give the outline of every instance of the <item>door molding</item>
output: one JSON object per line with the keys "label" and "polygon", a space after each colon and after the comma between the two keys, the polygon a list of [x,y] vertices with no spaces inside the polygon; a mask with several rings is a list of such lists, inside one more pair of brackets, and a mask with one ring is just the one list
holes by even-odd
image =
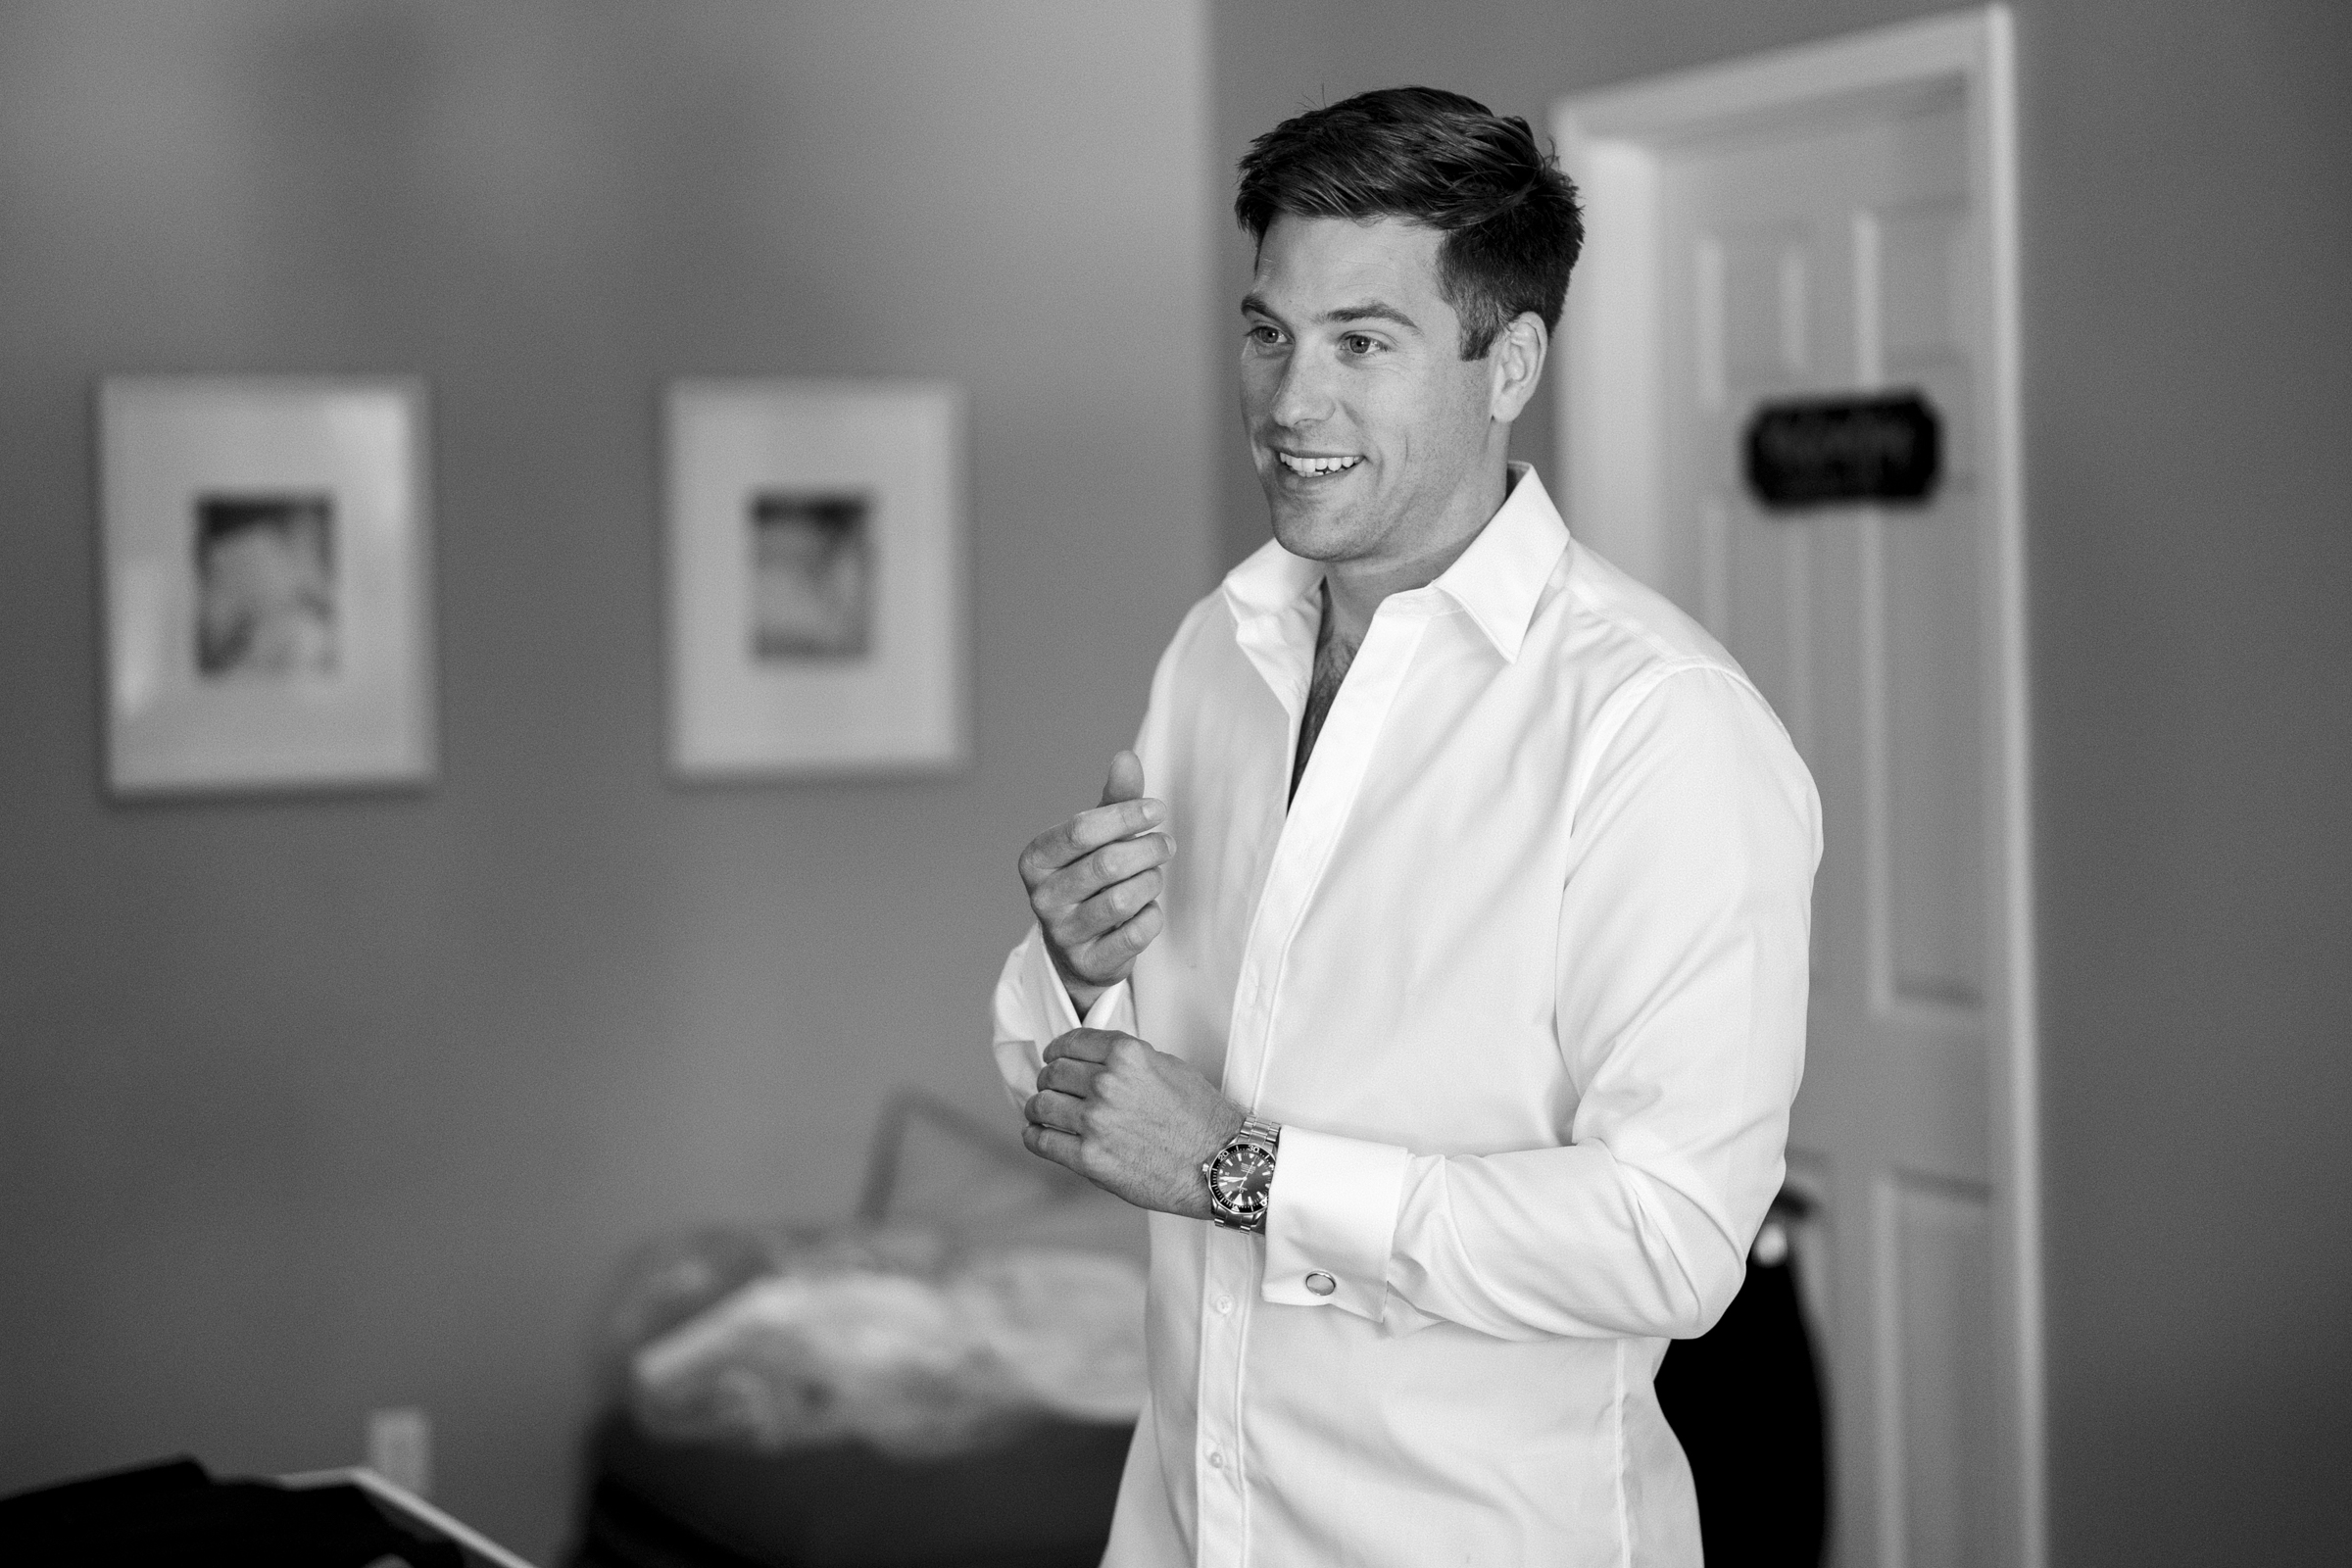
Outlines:
{"label": "door molding", "polygon": [[1982,204],[1990,281],[1988,353],[1981,450],[1986,506],[1984,706],[1986,749],[1987,1009],[1994,1174],[1995,1335],[2003,1359],[1997,1408],[2009,1450],[2000,1456],[2008,1514],[2002,1555],[2022,1568],[2047,1563],[2043,1297],[2035,954],[2034,927],[2019,351],[2017,142],[2013,28],[2007,7],[1994,5],[1560,99],[1551,120],[1562,163],[1595,220],[1568,300],[1556,366],[1558,453],[1572,532],[1639,578],[1663,581],[1665,409],[1660,165],[1675,148],[1783,122],[1909,100],[1959,97],[1964,107],[1972,190]]}

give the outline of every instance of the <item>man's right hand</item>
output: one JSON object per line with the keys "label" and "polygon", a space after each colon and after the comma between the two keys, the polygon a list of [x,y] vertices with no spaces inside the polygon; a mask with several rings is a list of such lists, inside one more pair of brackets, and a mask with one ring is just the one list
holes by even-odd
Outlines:
{"label": "man's right hand", "polygon": [[1018,864],[1050,955],[1081,1017],[1103,992],[1128,976],[1136,957],[1163,929],[1165,915],[1156,901],[1162,886],[1161,866],[1174,856],[1173,837],[1157,829],[1168,816],[1163,803],[1143,797],[1144,778],[1140,758],[1124,750],[1113,758],[1101,805],[1035,838],[1023,851]]}

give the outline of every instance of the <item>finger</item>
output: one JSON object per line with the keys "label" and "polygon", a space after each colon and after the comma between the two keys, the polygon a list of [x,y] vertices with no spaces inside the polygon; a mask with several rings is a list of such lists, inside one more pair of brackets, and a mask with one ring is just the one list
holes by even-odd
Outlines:
{"label": "finger", "polygon": [[1065,825],[1074,859],[1109,844],[1136,837],[1163,824],[1168,816],[1164,803],[1154,798],[1144,797],[1082,810]]}
{"label": "finger", "polygon": [[1175,841],[1171,833],[1157,830],[1104,845],[1067,869],[1080,876],[1093,876],[1100,886],[1106,886],[1135,876],[1170,861],[1176,853]]}
{"label": "finger", "polygon": [[1084,1131],[1085,1102],[1068,1094],[1046,1091],[1032,1096],[1023,1107],[1024,1118],[1031,1125],[1078,1135]]}
{"label": "finger", "polygon": [[1105,806],[1140,799],[1144,791],[1144,774],[1140,758],[1133,750],[1123,750],[1114,755],[1100,804]]}
{"label": "finger", "polygon": [[1019,863],[1024,877],[1033,888],[1055,872],[1104,845],[1145,833],[1166,821],[1165,804],[1153,799],[1140,799],[1090,808],[1032,840],[1022,853]]}
{"label": "finger", "polygon": [[[1149,833],[1104,846],[1049,875],[1033,886],[1033,902],[1048,910],[1075,908],[1105,890],[1172,860],[1177,849],[1171,834]],[[1133,912],[1132,907],[1122,912],[1120,919]]]}
{"label": "finger", "polygon": [[1095,940],[1125,924],[1139,911],[1158,899],[1164,879],[1157,868],[1150,868],[1110,885],[1073,909],[1066,922],[1081,943]]}
{"label": "finger", "polygon": [[1071,1134],[1030,1123],[1023,1127],[1021,1136],[1023,1145],[1030,1152],[1074,1170],[1083,1146],[1080,1140]]}
{"label": "finger", "polygon": [[1037,1080],[1038,1092],[1054,1091],[1080,1100],[1087,1098],[1093,1089],[1095,1078],[1102,1070],[1100,1064],[1073,1057],[1058,1057],[1046,1063]]}
{"label": "finger", "polygon": [[1157,902],[1147,905],[1125,923],[1090,941],[1071,947],[1072,956],[1090,972],[1112,973],[1133,960],[1161,933],[1165,923],[1164,909]]}
{"label": "finger", "polygon": [[1048,1063],[1066,1058],[1096,1063],[1104,1062],[1117,1042],[1126,1037],[1114,1031],[1081,1028],[1065,1033],[1050,1043],[1043,1054],[1043,1059]]}

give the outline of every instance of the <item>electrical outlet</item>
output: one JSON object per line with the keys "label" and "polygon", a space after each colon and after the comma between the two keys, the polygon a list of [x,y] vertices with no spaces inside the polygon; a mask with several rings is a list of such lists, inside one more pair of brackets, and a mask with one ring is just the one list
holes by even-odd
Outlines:
{"label": "electrical outlet", "polygon": [[367,1419],[366,1465],[379,1476],[418,1497],[429,1496],[431,1478],[431,1432],[426,1412],[413,1407],[371,1410]]}

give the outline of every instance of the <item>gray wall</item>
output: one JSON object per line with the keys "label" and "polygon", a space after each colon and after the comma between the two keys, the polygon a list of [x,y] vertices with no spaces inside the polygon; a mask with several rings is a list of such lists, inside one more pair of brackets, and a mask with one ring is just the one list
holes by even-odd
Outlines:
{"label": "gray wall", "polygon": [[[978,999],[1020,919],[1011,850],[1093,789],[1180,607],[1263,531],[1232,414],[1229,318],[1248,258],[1215,208],[1245,139],[1308,101],[1425,78],[1536,118],[1558,93],[1934,10],[1866,0],[1659,0],[1647,5],[1216,0],[1208,77],[1197,8],[1158,2],[834,6],[20,0],[0,16],[0,1489],[185,1446],[233,1470],[350,1459],[366,1407],[422,1402],[437,1418],[445,1497],[534,1553],[558,1537],[596,1297],[629,1242],[690,1218],[840,1211],[878,1097],[914,1080],[986,1107]],[[2351,22],[2333,1],[2034,0],[2020,6],[2027,181],[2028,418],[2046,1038],[2055,1528],[2061,1564],[2332,1561],[2352,1532],[2352,379]],[[97,373],[162,370],[413,370],[434,388],[445,776],[422,797],[117,808],[98,798],[88,390]],[[977,769],[951,782],[681,791],[660,777],[653,396],[669,373],[944,373],[973,389]],[[1549,411],[1538,404],[1521,451],[1547,463]]]}
{"label": "gray wall", "polygon": [[[436,1419],[443,1499],[529,1554],[551,1553],[563,1524],[596,1302],[624,1248],[663,1227],[711,1218],[846,1212],[876,1104],[892,1085],[924,1083],[1011,1123],[981,1049],[986,987],[1024,917],[1011,859],[1028,835],[1094,797],[1106,755],[1129,738],[1158,644],[1212,576],[1205,26],[1200,6],[1155,0],[857,6],[381,0],[12,0],[0,22],[0,1490],[186,1447],[231,1472],[355,1461],[368,1406],[422,1403]],[[431,382],[438,516],[443,779],[420,796],[114,807],[98,793],[91,387],[106,371],[413,371]],[[946,375],[970,389],[977,768],[948,781],[684,790],[660,772],[656,388],[673,373]]]}
{"label": "gray wall", "polygon": [[[2043,991],[2054,1558],[2064,1564],[2340,1563],[2352,1527],[2352,12],[2329,0],[2027,0],[2019,5],[2025,177],[2027,423]],[[1408,79],[1456,88],[1537,122],[1561,93],[1940,10],[1882,0],[1660,0],[1641,6],[1493,0],[1479,7],[1220,0],[1213,12],[1218,154],[1226,171],[1249,137],[1303,105]],[[1265,537],[1234,418],[1221,410],[1227,558]],[[1229,238],[1219,268],[1223,311],[1242,291],[1247,250]],[[1523,421],[1522,454],[1548,463],[1550,415],[1541,404]]]}

